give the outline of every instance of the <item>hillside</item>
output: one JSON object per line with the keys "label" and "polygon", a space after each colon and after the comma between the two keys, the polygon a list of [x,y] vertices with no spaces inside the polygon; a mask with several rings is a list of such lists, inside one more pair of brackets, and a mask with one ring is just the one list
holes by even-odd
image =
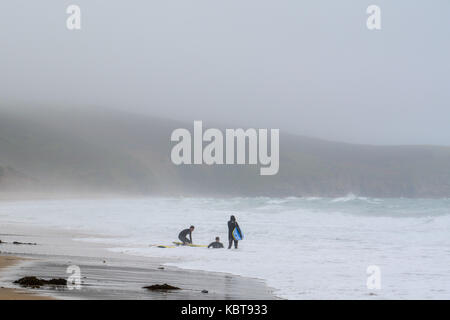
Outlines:
{"label": "hillside", "polygon": [[61,192],[86,193],[108,193],[138,195],[188,195],[223,196],[340,196],[351,192],[363,196],[386,197],[450,197],[450,148],[434,146],[373,146],[338,143],[280,133],[280,170],[277,176],[259,176],[258,166],[174,166],[170,160],[170,133],[177,128],[192,128],[192,123],[184,123],[104,109],[68,111],[52,109],[24,113],[8,111],[5,107],[0,109],[0,190],[14,190],[18,191],[34,189],[51,193]]}

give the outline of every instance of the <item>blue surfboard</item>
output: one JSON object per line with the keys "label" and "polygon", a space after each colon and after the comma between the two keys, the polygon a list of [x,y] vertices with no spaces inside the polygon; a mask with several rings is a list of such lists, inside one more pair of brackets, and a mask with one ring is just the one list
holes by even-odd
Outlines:
{"label": "blue surfboard", "polygon": [[235,228],[232,233],[234,239],[238,241],[239,240],[243,240],[244,237],[242,231],[241,232],[240,228]]}

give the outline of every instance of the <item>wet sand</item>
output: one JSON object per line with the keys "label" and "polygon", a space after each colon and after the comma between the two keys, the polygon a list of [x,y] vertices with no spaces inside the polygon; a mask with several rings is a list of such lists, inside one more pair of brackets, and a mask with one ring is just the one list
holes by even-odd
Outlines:
{"label": "wet sand", "polygon": [[[16,289],[3,289],[6,294],[16,294],[19,300],[24,297],[41,298],[34,295],[23,295],[23,292],[30,292],[60,299],[150,299],[154,300],[197,299],[205,300],[218,299],[277,299],[263,281],[229,274],[186,270],[162,265],[167,261],[145,257],[137,257],[108,251],[106,245],[94,243],[75,241],[71,239],[89,236],[75,231],[45,229],[10,223],[0,226],[0,240],[8,242],[0,244],[0,252],[7,255],[2,258],[10,267],[0,273],[0,286]],[[55,288],[43,288],[18,291],[13,281],[25,276],[35,276],[46,279],[68,277],[67,268],[73,265],[79,266],[81,273],[81,289]],[[165,283],[181,288],[181,290],[167,291],[150,291],[142,288],[146,286]],[[12,241],[18,241],[26,243],[37,243],[37,245],[13,245]],[[17,256],[27,258],[21,261]]]}
{"label": "wet sand", "polygon": [[[0,300],[47,300],[51,299],[50,297],[40,296],[28,291],[21,290],[8,288],[0,287]],[[6,256],[0,256],[0,273],[6,268],[14,265],[20,263],[21,259],[17,257],[5,255]]]}

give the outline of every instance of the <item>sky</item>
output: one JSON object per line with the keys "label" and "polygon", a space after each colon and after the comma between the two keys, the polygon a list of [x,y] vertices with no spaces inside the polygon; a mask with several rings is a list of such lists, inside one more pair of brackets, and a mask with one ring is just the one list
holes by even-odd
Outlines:
{"label": "sky", "polygon": [[[286,132],[344,142],[370,144],[427,144],[450,145],[450,18],[450,1],[446,0],[340,0],[301,1],[297,0],[85,0],[2,0],[0,6],[0,106],[12,104],[21,108],[36,108],[46,104],[111,108],[187,121],[202,120],[206,123],[223,123],[230,127],[278,128]],[[81,30],[70,31],[66,28],[67,8],[71,3],[81,7]],[[373,3],[381,8],[381,30],[371,31],[366,28],[367,7]]]}

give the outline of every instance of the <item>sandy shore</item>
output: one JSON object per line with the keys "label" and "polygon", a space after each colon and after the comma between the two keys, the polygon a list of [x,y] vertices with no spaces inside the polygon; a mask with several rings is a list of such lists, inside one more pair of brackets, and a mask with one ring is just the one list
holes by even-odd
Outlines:
{"label": "sandy shore", "polygon": [[[122,253],[108,251],[106,245],[72,240],[98,235],[83,234],[78,231],[49,229],[9,222],[0,225],[0,252],[2,256],[2,264],[8,269],[0,269],[0,285],[10,289],[2,289],[0,299],[40,299],[49,296],[59,299],[140,299],[188,300],[193,299],[207,300],[220,299],[278,299],[272,293],[272,289],[260,280],[220,273],[185,270],[174,267],[163,266],[167,261],[153,258],[132,256]],[[13,282],[21,277],[32,276],[47,279],[68,277],[67,268],[74,265],[80,267],[82,284],[80,290],[70,290],[66,288],[45,288],[25,290],[16,287]],[[153,292],[142,288],[145,286],[166,283],[181,288],[181,290],[161,292]],[[36,243],[36,245],[20,244],[13,244],[14,241],[25,243]],[[17,256],[30,259],[21,260]]]}
{"label": "sandy shore", "polygon": [[[0,290],[0,300],[48,300],[53,298],[42,296],[40,296],[28,291],[21,290],[1,287]],[[16,257],[7,255],[3,256],[0,255],[0,273],[6,268],[14,265],[20,262],[23,259]]]}

